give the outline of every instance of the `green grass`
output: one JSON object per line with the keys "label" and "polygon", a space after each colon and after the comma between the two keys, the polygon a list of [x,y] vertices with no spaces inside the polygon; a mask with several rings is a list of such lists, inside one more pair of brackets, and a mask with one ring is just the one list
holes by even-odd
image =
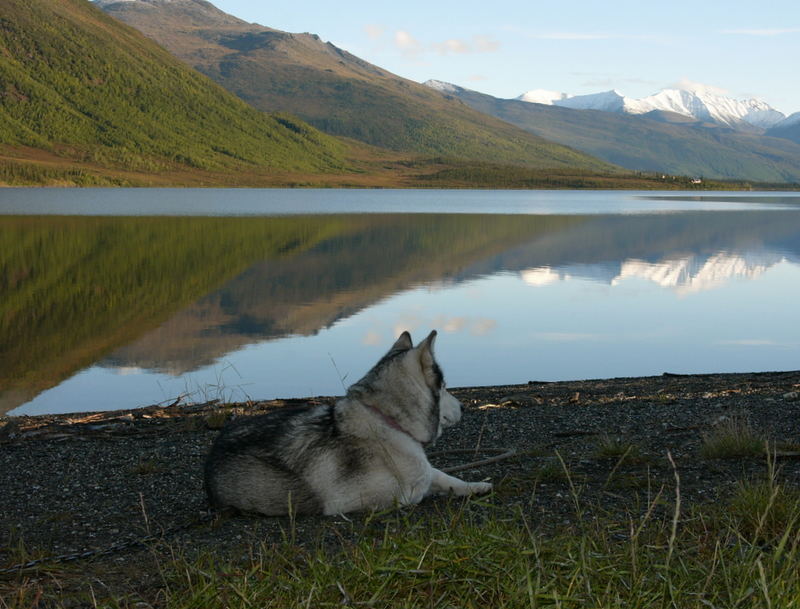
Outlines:
{"label": "green grass", "polygon": [[485,162],[473,162],[450,158],[435,158],[416,162],[420,168],[439,162],[445,167],[416,176],[421,186],[445,185],[449,187],[474,188],[537,189],[617,189],[621,188],[645,190],[735,190],[750,189],[752,185],[743,181],[704,180],[701,184],[693,184],[690,177],[682,176],[666,176],[662,178],[662,173],[642,172],[608,172],[558,168],[546,170]]}
{"label": "green grass", "polygon": [[179,166],[201,169],[232,170],[259,168],[292,171],[343,171],[342,144],[289,115],[269,115],[256,110],[179,61],[136,31],[114,20],[85,0],[7,0],[0,19],[0,144],[39,148],[73,159],[110,167],[155,173]]}
{"label": "green grass", "polygon": [[48,168],[32,163],[21,163],[3,159],[0,163],[0,184],[11,186],[21,186],[51,184],[65,184],[79,186],[132,186],[132,184],[122,179],[106,178],[94,175],[81,168]]}
{"label": "green grass", "polygon": [[601,435],[598,439],[594,454],[595,458],[602,459],[637,459],[640,455],[640,450],[638,446],[627,441],[620,437],[607,435]]}
{"label": "green grass", "polygon": [[755,485],[743,483],[730,501],[731,511],[707,505],[674,517],[656,517],[652,509],[624,520],[607,516],[552,534],[538,533],[535,522],[521,511],[510,514],[482,502],[450,503],[434,516],[421,517],[414,512],[386,517],[374,526],[382,532],[329,546],[302,548],[286,543],[264,547],[251,561],[221,562],[212,554],[165,567],[166,607],[318,607],[342,605],[376,607],[703,607],[800,607],[800,526],[800,500],[797,493],[768,480]]}
{"label": "green grass", "polygon": [[[158,606],[169,608],[329,607],[476,608],[585,607],[607,608],[694,607],[789,608],[800,606],[800,527],[800,504],[796,495],[781,489],[782,501],[747,500],[748,511],[744,518],[734,509],[730,514],[708,505],[676,519],[656,517],[653,510],[623,519],[604,517],[551,534],[539,533],[533,520],[521,511],[510,514],[480,502],[449,502],[433,516],[412,511],[375,516],[368,533],[341,530],[341,524],[327,526],[327,541],[303,547],[292,542],[290,530],[283,542],[257,547],[247,558],[232,560],[211,552],[191,557],[177,555],[160,563],[162,584]],[[28,606],[36,591],[30,589],[0,606],[15,609]],[[745,485],[731,501],[735,504],[750,491]],[[126,606],[136,599],[126,598],[109,604]]]}

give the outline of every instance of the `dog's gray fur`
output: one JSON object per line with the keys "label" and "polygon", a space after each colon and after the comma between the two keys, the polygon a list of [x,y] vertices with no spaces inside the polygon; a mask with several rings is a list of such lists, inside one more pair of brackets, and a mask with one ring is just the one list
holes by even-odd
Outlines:
{"label": "dog's gray fur", "polygon": [[423,445],[433,442],[444,428],[457,423],[461,416],[461,404],[445,389],[442,373],[434,358],[433,346],[436,335],[435,330],[415,348],[407,331],[402,334],[384,357],[333,406],[278,409],[266,414],[237,421],[225,428],[212,447],[205,466],[205,485],[211,505],[270,515],[286,514],[290,512],[334,514],[358,510],[416,503],[430,493],[452,492],[459,496],[487,492],[493,487],[485,482],[468,483],[432,468],[424,452]]}

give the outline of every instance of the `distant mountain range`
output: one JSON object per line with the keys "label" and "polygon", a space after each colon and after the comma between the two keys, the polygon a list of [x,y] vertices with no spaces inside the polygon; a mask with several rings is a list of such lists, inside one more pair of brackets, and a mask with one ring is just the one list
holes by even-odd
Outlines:
{"label": "distant mountain range", "polygon": [[787,139],[800,144],[800,112],[796,112],[791,115],[773,127],[766,131],[766,135],[776,137]]}
{"label": "distant mountain range", "polygon": [[[597,110],[624,114],[645,115],[652,113],[671,113],[703,123],[717,124],[739,130],[753,132],[792,140],[800,143],[800,111],[787,116],[759,99],[749,99],[739,100],[701,88],[693,90],[671,88],[640,99],[627,97],[615,90],[578,96],[541,89],[531,90],[517,97],[519,101],[586,110]],[[428,81],[429,87],[448,89],[449,84],[437,81]]]}
{"label": "distant mountain range", "polygon": [[575,96],[565,93],[537,89],[526,92],[515,99],[527,102],[560,106],[574,109],[593,110],[632,114],[646,114],[653,111],[670,112],[701,121],[715,123],[741,129],[755,128],[766,129],[779,126],[786,120],[788,124],[800,119],[800,113],[796,113],[796,119],[788,120],[786,116],[762,101],[755,99],[738,100],[706,90],[665,89],[655,94],[639,99],[627,97],[615,90],[592,94]]}
{"label": "distant mountain range", "polygon": [[[310,34],[292,34],[237,19],[202,0],[97,0],[103,10],[143,32],[195,68],[261,110],[290,112],[325,132],[401,152],[538,168],[614,171],[613,165],[630,170],[719,179],[783,183],[800,181],[800,146],[786,116],[761,102],[732,100],[708,93],[668,90],[641,100],[629,99],[614,91],[585,97],[534,90],[520,97],[536,103],[491,98],[441,81],[427,81],[427,87],[392,74]],[[591,117],[576,110],[595,111]]]}
{"label": "distant mountain range", "polygon": [[541,90],[531,91],[515,99],[501,99],[442,81],[431,80],[424,83],[447,97],[459,99],[479,111],[493,115],[543,137],[572,147],[632,170],[723,179],[742,179],[767,182],[800,182],[800,112],[788,117],[764,104],[750,100],[742,102],[709,94],[702,96],[687,91],[667,90],[643,100],[632,100],[613,92],[576,97]]}
{"label": "distant mountain range", "polygon": [[3,3],[0,36],[0,184],[221,185],[325,185],[356,186],[685,188],[691,175],[724,180],[783,183],[800,181],[800,114],[779,120],[774,110],[751,103],[705,105],[707,118],[679,113],[699,105],[677,95],[658,95],[658,109],[631,115],[632,102],[616,94],[597,97],[592,103],[608,110],[579,110],[564,106],[591,101],[560,94],[531,96],[550,105],[498,99],[434,80],[427,86],[394,75],[310,34],[293,34],[246,22],[221,11],[205,0],[8,0]]}
{"label": "distant mountain range", "polygon": [[110,15],[134,27],[160,44],[189,65],[203,73],[256,108],[270,112],[290,112],[329,134],[351,138],[375,146],[401,152],[524,166],[534,168],[577,168],[590,171],[615,171],[619,169],[586,154],[549,141],[488,115],[479,113],[457,100],[446,99],[421,84],[402,78],[355,56],[312,34],[293,34],[246,22],[223,12],[204,0],[99,0],[96,4]]}

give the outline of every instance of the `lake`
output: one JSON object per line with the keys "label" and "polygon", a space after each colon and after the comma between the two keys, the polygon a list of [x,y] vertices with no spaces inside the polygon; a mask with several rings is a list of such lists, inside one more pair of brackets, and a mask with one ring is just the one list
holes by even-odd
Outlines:
{"label": "lake", "polygon": [[432,329],[438,329],[437,353],[450,387],[680,373],[792,370],[800,365],[800,196],[790,193],[655,193],[651,192],[178,189],[10,189],[0,189],[0,413],[19,415],[129,408],[172,401],[241,400],[340,394],[378,359],[403,329],[419,340]]}

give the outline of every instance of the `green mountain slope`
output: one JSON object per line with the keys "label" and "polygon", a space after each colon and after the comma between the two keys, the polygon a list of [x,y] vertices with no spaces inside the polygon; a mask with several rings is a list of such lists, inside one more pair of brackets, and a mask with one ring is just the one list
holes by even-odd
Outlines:
{"label": "green mountain slope", "polygon": [[289,111],[327,133],[348,137],[391,150],[428,155],[522,165],[537,168],[570,168],[594,171],[613,171],[615,167],[578,151],[545,140],[490,116],[479,113],[457,100],[446,99],[428,88],[385,71],[309,34],[292,34],[245,22],[222,12],[204,0],[101,0],[98,4],[111,15],[139,29],[186,62],[257,108],[267,111]]}
{"label": "green mountain slope", "polygon": [[3,0],[0,18],[0,145],[47,150],[63,157],[116,167],[154,171],[176,166],[218,170],[262,168],[292,171],[327,171],[342,167],[342,144],[288,115],[268,115],[253,108],[187,66],[137,31],[108,16],[86,0]]}
{"label": "green mountain slope", "polygon": [[768,130],[765,134],[769,136],[788,139],[800,145],[800,120],[798,120],[789,125],[782,126],[781,124]]}
{"label": "green mountain slope", "polygon": [[717,126],[686,122],[685,118],[667,113],[652,113],[648,115],[626,115],[590,110],[579,110],[497,98],[456,86],[449,96],[456,97],[477,110],[495,116],[548,139],[570,146],[631,170],[661,172],[670,174],[704,176],[709,178],[748,180],[766,182],[800,182],[800,145],[787,139],[740,132]]}

